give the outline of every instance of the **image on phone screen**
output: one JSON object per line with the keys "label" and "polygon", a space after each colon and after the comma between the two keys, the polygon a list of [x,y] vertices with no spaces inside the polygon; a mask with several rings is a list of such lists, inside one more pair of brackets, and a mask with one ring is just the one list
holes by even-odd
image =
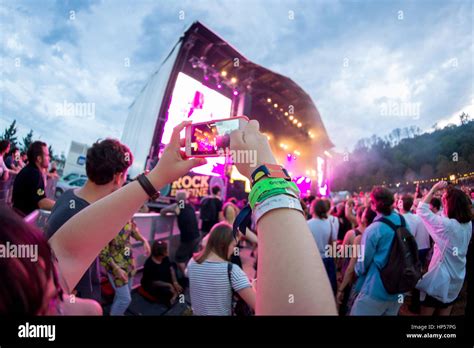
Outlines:
{"label": "image on phone screen", "polygon": [[233,131],[239,128],[239,119],[228,119],[230,120],[217,121],[201,124],[191,125],[191,155],[214,155],[229,146],[229,134]]}

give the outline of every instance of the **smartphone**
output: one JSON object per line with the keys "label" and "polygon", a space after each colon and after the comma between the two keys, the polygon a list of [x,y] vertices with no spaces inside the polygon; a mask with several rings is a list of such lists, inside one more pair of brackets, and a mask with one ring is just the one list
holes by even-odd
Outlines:
{"label": "smartphone", "polygon": [[230,133],[235,130],[243,129],[249,120],[246,116],[239,116],[230,118],[217,120],[213,120],[206,122],[192,124],[186,127],[185,140],[185,146],[186,156],[191,157],[214,157],[223,156],[226,148],[230,147]]}

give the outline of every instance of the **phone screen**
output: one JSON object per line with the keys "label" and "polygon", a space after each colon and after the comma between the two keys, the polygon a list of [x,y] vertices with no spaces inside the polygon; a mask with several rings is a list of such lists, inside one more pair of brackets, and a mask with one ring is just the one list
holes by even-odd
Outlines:
{"label": "phone screen", "polygon": [[239,119],[228,119],[230,120],[216,121],[212,121],[202,124],[191,125],[191,155],[214,155],[223,150],[229,146],[229,134],[233,131],[239,129]]}

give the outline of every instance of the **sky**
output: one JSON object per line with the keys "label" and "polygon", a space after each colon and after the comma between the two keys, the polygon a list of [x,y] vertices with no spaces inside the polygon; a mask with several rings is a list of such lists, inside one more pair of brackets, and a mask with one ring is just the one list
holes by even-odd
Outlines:
{"label": "sky", "polygon": [[[338,151],[350,151],[359,139],[374,134],[384,136],[394,129],[413,125],[429,132],[435,123],[439,126],[460,122],[458,116],[463,111],[474,117],[474,92],[473,1],[387,0],[328,1],[316,0],[113,0],[106,1],[74,0],[0,0],[0,72],[0,132],[16,118],[20,138],[33,128],[35,137],[51,144],[56,153],[68,151],[71,140],[91,144],[98,139],[112,137],[120,139],[130,105],[181,35],[194,21],[199,20],[254,62],[291,78],[311,96],[317,107],[330,137]],[[65,106],[69,103],[82,108],[70,114]]]}

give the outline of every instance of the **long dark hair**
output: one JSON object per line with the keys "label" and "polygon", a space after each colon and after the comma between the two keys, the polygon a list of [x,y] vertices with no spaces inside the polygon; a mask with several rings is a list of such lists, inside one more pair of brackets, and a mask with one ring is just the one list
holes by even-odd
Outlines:
{"label": "long dark hair", "polygon": [[26,245],[32,247],[37,246],[38,253],[36,262],[28,258],[12,257],[0,257],[0,316],[21,315],[36,315],[41,314],[44,309],[48,286],[49,281],[54,278],[55,270],[52,258],[52,253],[48,243],[38,229],[25,223],[13,210],[3,205],[0,205],[0,244],[3,244],[7,249],[7,241],[10,246],[17,246]]}
{"label": "long dark hair", "polygon": [[472,204],[470,198],[461,190],[454,187],[448,187],[445,198],[447,207],[447,214],[448,218],[452,219],[456,219],[460,223],[469,223],[472,219],[471,206]]}

